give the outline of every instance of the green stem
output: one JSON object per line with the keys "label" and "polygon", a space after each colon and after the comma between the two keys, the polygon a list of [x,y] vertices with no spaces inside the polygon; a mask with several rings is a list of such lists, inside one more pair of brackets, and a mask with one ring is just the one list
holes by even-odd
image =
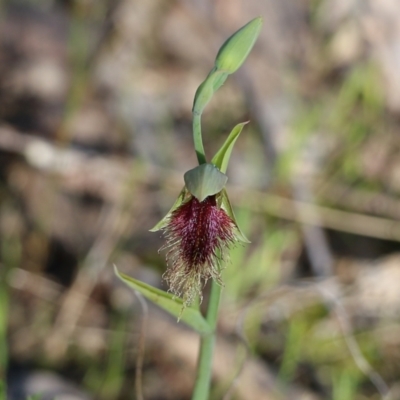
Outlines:
{"label": "green stem", "polygon": [[0,279],[0,400],[6,400],[7,396],[6,379],[6,372],[8,360],[7,341],[6,335],[7,335],[8,306],[8,293],[6,281],[6,272],[8,272],[8,268],[5,268]]}
{"label": "green stem", "polygon": [[194,112],[193,115],[193,135],[194,145],[198,161],[200,165],[206,163],[207,161],[206,162],[205,152],[202,139],[201,124],[201,113]]}
{"label": "green stem", "polygon": [[197,372],[194,391],[193,390],[192,400],[207,400],[209,396],[212,372],[212,364],[215,341],[216,336],[215,332],[217,323],[219,305],[221,294],[221,286],[214,280],[212,280],[211,290],[206,319],[212,329],[212,333],[205,335],[201,338],[200,352],[198,361]]}
{"label": "green stem", "polygon": [[[193,393],[192,400],[208,400],[212,374],[212,362],[216,336],[215,334],[218,316],[218,312],[221,293],[221,287],[213,278],[211,285],[211,291],[207,310],[206,319],[211,329],[211,333],[201,337],[201,341],[197,369],[197,374]],[[198,161],[200,165],[207,162],[203,145],[201,127],[201,112],[193,112],[193,133],[194,145]]]}

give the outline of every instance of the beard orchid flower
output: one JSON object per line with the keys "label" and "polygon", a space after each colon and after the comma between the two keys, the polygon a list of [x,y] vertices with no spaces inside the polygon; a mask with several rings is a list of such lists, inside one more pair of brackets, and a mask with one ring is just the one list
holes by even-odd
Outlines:
{"label": "beard orchid flower", "polygon": [[202,288],[210,277],[222,285],[220,275],[222,268],[229,256],[229,249],[239,242],[248,242],[238,226],[235,216],[226,192],[225,187],[228,177],[223,173],[213,163],[204,163],[184,174],[185,185],[174,205],[168,213],[151,231],[161,230],[166,240],[165,245],[160,249],[167,251],[166,257],[168,268],[164,275],[172,293],[183,298],[184,303],[187,307],[198,297],[202,298]]}

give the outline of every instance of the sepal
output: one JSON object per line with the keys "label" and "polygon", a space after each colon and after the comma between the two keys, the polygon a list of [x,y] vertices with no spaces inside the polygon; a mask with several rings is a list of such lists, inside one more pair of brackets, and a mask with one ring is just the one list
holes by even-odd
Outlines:
{"label": "sepal", "polygon": [[219,194],[218,199],[220,206],[227,214],[231,219],[233,222],[235,226],[237,231],[235,237],[236,235],[237,240],[243,243],[251,243],[240,228],[237,221],[232,207],[226,191],[225,189],[222,189],[221,193]]}
{"label": "sepal", "polygon": [[171,213],[179,207],[185,200],[190,194],[186,188],[185,186],[181,191],[177,199],[171,208],[165,216],[165,217],[160,220],[154,227],[149,230],[151,232],[156,232],[163,229],[167,224],[168,224]]}
{"label": "sepal", "polygon": [[211,161],[211,163],[215,165],[222,173],[225,173],[227,169],[232,150],[237,139],[242,131],[243,127],[250,121],[246,121],[235,126],[224,143],[215,155]]}
{"label": "sepal", "polygon": [[224,173],[220,172],[216,166],[212,164],[206,163],[207,164],[202,164],[195,168],[185,173],[184,178],[185,184],[188,191],[201,202],[207,197],[219,193],[226,185],[228,178]]}

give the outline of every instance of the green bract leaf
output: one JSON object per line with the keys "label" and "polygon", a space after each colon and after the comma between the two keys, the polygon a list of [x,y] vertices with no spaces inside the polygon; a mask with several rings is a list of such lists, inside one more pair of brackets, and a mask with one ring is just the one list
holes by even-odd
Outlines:
{"label": "green bract leaf", "polygon": [[229,38],[225,42],[218,52],[215,63],[217,69],[225,72],[231,74],[237,70],[243,63],[247,57],[260,33],[262,25],[262,18],[259,17],[252,20],[236,32]]}
{"label": "green bract leaf", "polygon": [[244,243],[251,243],[247,238],[240,228],[238,224],[232,207],[230,201],[228,197],[225,189],[224,188],[221,192],[220,198],[221,206],[232,220],[234,223],[237,229],[237,239]]}
{"label": "green bract leaf", "polygon": [[119,273],[118,269],[114,266],[115,273],[119,279],[120,279],[130,287],[140,293],[149,300],[157,305],[188,325],[196,331],[202,334],[208,334],[212,331],[209,325],[198,309],[191,307],[185,307],[181,299],[159,289],[153,287],[140,281],[130,277],[122,273]]}
{"label": "green bract leaf", "polygon": [[177,199],[173,205],[164,218],[157,223],[153,228],[148,231],[152,232],[156,232],[164,228],[168,223],[170,214],[182,204],[188,194],[186,187],[184,187],[180,193]]}
{"label": "green bract leaf", "polygon": [[213,89],[214,93],[223,85],[227,78],[228,78],[229,74],[223,71],[218,71],[220,70],[216,71],[215,76],[213,82]]}
{"label": "green bract leaf", "polygon": [[185,173],[184,178],[185,183],[186,187],[190,193],[194,196],[201,202],[207,197],[219,193],[223,189],[226,184],[228,177],[220,171],[216,166],[212,164],[206,163],[199,166]]}
{"label": "green bract leaf", "polygon": [[198,88],[195,94],[192,112],[199,115],[202,114],[205,107],[211,99],[216,90],[221,87],[229,75],[223,71],[218,71],[215,66],[210,72],[207,77]]}
{"label": "green bract leaf", "polygon": [[221,172],[225,173],[227,169],[232,150],[237,139],[241,132],[243,128],[248,122],[248,121],[239,124],[235,126],[222,146],[213,158],[211,162],[217,167],[218,167]]}
{"label": "green bract leaf", "polygon": [[214,67],[210,72],[205,80],[201,84],[196,91],[193,104],[192,112],[199,115],[203,112],[204,108],[211,99],[214,93],[214,89],[215,69]]}

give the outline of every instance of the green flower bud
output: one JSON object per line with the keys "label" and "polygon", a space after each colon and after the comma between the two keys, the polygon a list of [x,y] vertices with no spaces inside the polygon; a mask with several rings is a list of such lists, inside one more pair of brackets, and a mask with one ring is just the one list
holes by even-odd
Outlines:
{"label": "green flower bud", "polygon": [[225,186],[227,182],[228,178],[226,175],[221,172],[212,164],[203,164],[185,173],[184,178],[185,184],[188,191],[201,202],[206,198],[210,196],[214,195],[220,192]]}
{"label": "green flower bud", "polygon": [[230,74],[234,73],[242,64],[244,62],[252,48],[260,32],[262,25],[262,17],[257,17],[244,26],[227,39],[218,52],[215,63],[216,68]]}

